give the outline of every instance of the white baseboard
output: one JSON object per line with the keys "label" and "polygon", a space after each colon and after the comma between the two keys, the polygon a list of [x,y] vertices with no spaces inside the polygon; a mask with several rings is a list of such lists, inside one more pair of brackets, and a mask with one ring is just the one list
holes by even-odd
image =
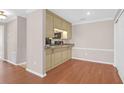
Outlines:
{"label": "white baseboard", "polygon": [[123,83],[124,83],[124,80],[122,75],[120,71],[118,69],[118,73]]}
{"label": "white baseboard", "polygon": [[117,68],[115,63],[113,63],[113,66]]}
{"label": "white baseboard", "polygon": [[7,59],[1,58],[3,60],[11,64],[16,65],[17,65],[17,64]]}
{"label": "white baseboard", "polygon": [[[41,74],[31,70],[27,68],[26,67],[26,71],[27,71],[38,76],[42,78],[46,76],[46,72],[45,74]],[[17,64],[9,60],[1,58],[3,60],[9,63],[17,66],[18,65],[26,64],[26,62],[21,63]]]}
{"label": "white baseboard", "polygon": [[114,65],[116,68],[121,79],[124,84],[124,79],[121,73],[115,63]]}
{"label": "white baseboard", "polygon": [[124,83],[124,79],[121,73],[118,69],[116,65],[117,64],[112,63],[114,64],[107,62],[109,63],[107,63],[103,61],[98,61],[86,59],[73,57],[71,58],[74,59],[80,60],[93,62],[97,63],[108,64],[112,65],[117,68],[118,72],[119,75],[123,83]]}
{"label": "white baseboard", "polygon": [[45,74],[41,74],[34,71],[30,69],[26,68],[26,72],[27,71],[38,76],[42,78],[46,76],[46,72]]}
{"label": "white baseboard", "polygon": [[0,59],[1,59],[11,64],[16,65],[22,65],[27,63],[25,62],[20,63],[18,64],[13,62],[7,59],[1,58]]}
{"label": "white baseboard", "polygon": [[26,63],[27,62],[23,62],[18,64],[16,65],[25,65]]}
{"label": "white baseboard", "polygon": [[74,59],[86,61],[98,63],[107,64],[115,66],[113,65],[115,64],[108,62],[100,61],[87,59],[83,58],[72,57],[72,59]]}

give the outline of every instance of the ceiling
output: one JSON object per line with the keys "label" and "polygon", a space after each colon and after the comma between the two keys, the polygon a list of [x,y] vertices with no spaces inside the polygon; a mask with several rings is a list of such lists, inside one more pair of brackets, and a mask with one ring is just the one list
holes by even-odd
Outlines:
{"label": "ceiling", "polygon": [[7,19],[3,21],[6,22],[7,22],[17,16],[27,17],[26,16],[27,14],[35,10],[32,9],[0,9],[0,11],[4,11],[4,14],[7,15]]}
{"label": "ceiling", "polygon": [[88,23],[98,21],[106,20],[110,20],[114,19],[115,16],[118,10],[116,9],[50,9],[50,11],[51,11],[67,20],[73,24]]}
{"label": "ceiling", "polygon": [[[91,22],[97,21],[114,19],[115,16],[117,11],[119,10],[115,9],[49,9],[49,10],[62,17],[73,24],[77,24]],[[7,16],[8,16],[6,21],[10,20],[11,19],[16,16],[22,16],[24,17],[29,13],[35,10],[33,9],[6,9],[4,10],[3,8],[3,10]]]}

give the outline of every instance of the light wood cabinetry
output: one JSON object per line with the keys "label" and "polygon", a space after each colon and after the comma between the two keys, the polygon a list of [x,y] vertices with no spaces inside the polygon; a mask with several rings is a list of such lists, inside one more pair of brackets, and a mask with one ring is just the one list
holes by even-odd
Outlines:
{"label": "light wood cabinetry", "polygon": [[70,59],[71,59],[71,55],[72,55],[71,51],[72,51],[71,47],[67,47],[63,48],[58,48],[50,49],[52,48],[46,49],[46,71],[50,71],[49,70],[54,68],[63,63]]}
{"label": "light wood cabinetry", "polygon": [[58,29],[62,29],[62,21],[59,17],[54,15],[54,28]]}
{"label": "light wood cabinetry", "polygon": [[57,48],[59,49],[54,49],[54,63],[55,61],[54,65],[57,66],[61,63],[62,60],[61,55],[62,57],[61,50],[62,52],[61,48]]}
{"label": "light wood cabinetry", "polygon": [[64,21],[62,23],[62,29],[66,31],[67,31],[67,39],[71,39],[72,35],[72,27],[71,23]]}
{"label": "light wood cabinetry", "polygon": [[48,10],[46,10],[46,37],[52,38],[53,36],[54,38],[54,28],[62,30],[67,31],[67,39],[71,39],[72,31],[71,32],[72,26],[71,27],[72,24],[60,17],[53,13]]}
{"label": "light wood cabinetry", "polygon": [[50,49],[46,49],[46,71],[50,70],[52,67],[52,58],[53,60],[52,55],[52,50]]}
{"label": "light wood cabinetry", "polygon": [[67,22],[63,20],[62,23],[62,30],[63,30],[67,31],[68,29],[68,23]]}
{"label": "light wood cabinetry", "polygon": [[72,47],[68,47],[67,52],[67,59],[68,61],[71,57],[72,59]]}
{"label": "light wood cabinetry", "polygon": [[72,25],[70,24],[68,24],[68,26],[67,30],[68,28],[67,33],[67,38],[70,39],[72,38]]}
{"label": "light wood cabinetry", "polygon": [[68,56],[67,57],[68,53],[68,48],[62,48],[62,63],[66,61],[68,61],[66,60],[70,58],[67,58]]}
{"label": "light wood cabinetry", "polygon": [[54,31],[53,28],[54,30],[54,26],[53,22],[54,18],[53,14],[49,11],[47,9],[46,14],[46,37],[52,38],[54,35]]}

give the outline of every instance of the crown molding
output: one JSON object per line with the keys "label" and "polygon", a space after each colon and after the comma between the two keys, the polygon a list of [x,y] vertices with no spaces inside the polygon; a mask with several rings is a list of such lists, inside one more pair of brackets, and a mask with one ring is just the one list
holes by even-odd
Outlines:
{"label": "crown molding", "polygon": [[114,23],[117,23],[121,15],[124,11],[124,9],[119,9],[116,14],[115,18],[114,19]]}
{"label": "crown molding", "polygon": [[103,19],[95,20],[90,21],[86,21],[82,22],[84,21],[72,24],[73,25],[77,25],[84,24],[93,23],[106,21],[111,21],[115,19],[112,18],[107,18]]}

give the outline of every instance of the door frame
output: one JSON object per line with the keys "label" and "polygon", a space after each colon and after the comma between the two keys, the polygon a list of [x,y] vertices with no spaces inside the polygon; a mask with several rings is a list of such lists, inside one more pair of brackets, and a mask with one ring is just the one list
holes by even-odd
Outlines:
{"label": "door frame", "polygon": [[3,30],[2,33],[2,56],[0,56],[0,58],[4,59],[4,28],[5,30],[4,25],[5,24],[0,23],[0,25],[2,25],[3,26],[2,29]]}

